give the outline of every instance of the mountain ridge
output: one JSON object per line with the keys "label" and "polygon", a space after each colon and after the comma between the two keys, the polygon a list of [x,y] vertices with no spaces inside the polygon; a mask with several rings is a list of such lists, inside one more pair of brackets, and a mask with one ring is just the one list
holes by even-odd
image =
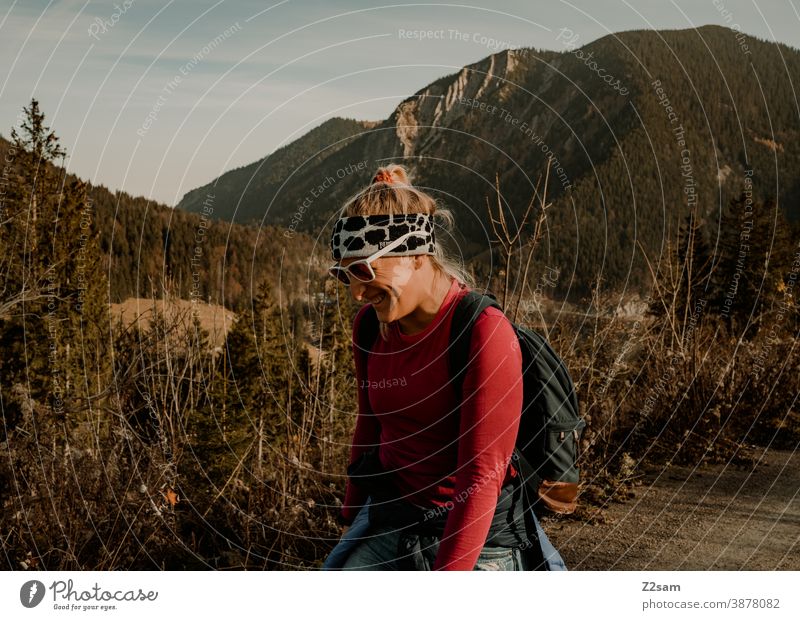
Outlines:
{"label": "mountain ridge", "polygon": [[[229,193],[251,199],[252,219],[286,226],[321,179],[351,164],[366,162],[360,172],[346,175],[315,200],[298,227],[314,236],[328,229],[341,203],[369,181],[375,168],[392,161],[408,167],[414,183],[428,190],[455,212],[458,229],[448,244],[467,262],[475,263],[477,277],[486,277],[497,257],[489,245],[485,201],[494,197],[495,172],[499,177],[502,194],[514,217],[520,217],[549,155],[563,172],[552,176],[548,195],[553,199],[547,237],[534,263],[543,267],[558,266],[567,275],[558,286],[560,294],[586,294],[601,269],[612,287],[645,289],[649,280],[648,266],[636,249],[638,241],[651,260],[656,260],[689,211],[697,207],[700,218],[711,222],[750,179],[757,198],[775,195],[791,222],[800,220],[800,115],[792,85],[800,76],[800,51],[747,36],[745,51],[739,33],[718,25],[694,29],[621,31],[561,52],[526,48],[499,51],[429,83],[399,103],[390,116],[316,159],[307,156],[285,181],[247,196],[241,186],[228,188]],[[661,88],[677,121],[673,123],[658,95]],[[485,106],[473,110],[474,101]]]}

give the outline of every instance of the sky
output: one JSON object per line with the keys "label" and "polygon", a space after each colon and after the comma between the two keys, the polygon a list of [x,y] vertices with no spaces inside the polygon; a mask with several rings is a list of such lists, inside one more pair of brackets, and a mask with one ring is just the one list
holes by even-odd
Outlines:
{"label": "sky", "polygon": [[0,134],[7,138],[33,96],[68,153],[67,170],[89,181],[174,206],[186,193],[227,171],[256,161],[334,116],[380,121],[390,116],[397,104],[431,82],[502,49],[520,47],[565,50],[563,28],[572,31],[571,45],[583,45],[610,33],[634,29],[681,29],[717,24],[735,28],[751,36],[800,48],[800,0],[476,0],[457,2],[380,2],[301,0],[110,0],[0,0]]}

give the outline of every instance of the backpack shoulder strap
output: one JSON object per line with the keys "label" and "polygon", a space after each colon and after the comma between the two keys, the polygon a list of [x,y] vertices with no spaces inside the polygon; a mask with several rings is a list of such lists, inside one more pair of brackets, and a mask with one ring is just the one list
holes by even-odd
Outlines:
{"label": "backpack shoulder strap", "polygon": [[469,361],[470,344],[473,325],[481,313],[488,307],[492,306],[502,310],[494,295],[490,293],[482,294],[471,289],[463,296],[454,309],[450,331],[449,363],[450,373],[457,395],[461,400],[463,383]]}

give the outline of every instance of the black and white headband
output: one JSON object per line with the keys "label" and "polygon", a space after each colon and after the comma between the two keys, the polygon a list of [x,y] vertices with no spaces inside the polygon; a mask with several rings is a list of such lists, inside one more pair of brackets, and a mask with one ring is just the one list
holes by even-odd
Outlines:
{"label": "black and white headband", "polygon": [[403,242],[385,254],[399,256],[421,254],[434,254],[435,246],[434,226],[431,216],[427,214],[416,213],[414,214],[386,214],[363,216],[355,216],[340,218],[335,224],[331,239],[331,248],[334,260],[355,257],[361,258],[370,256],[405,235],[412,232],[418,233],[407,237]]}

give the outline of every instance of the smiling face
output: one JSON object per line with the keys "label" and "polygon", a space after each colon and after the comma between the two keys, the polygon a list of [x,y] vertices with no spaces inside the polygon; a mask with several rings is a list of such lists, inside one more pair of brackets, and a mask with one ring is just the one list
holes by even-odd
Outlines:
{"label": "smiling face", "polygon": [[[372,303],[380,320],[387,323],[400,319],[414,310],[418,304],[419,292],[419,274],[423,256],[386,256],[370,262],[377,278],[367,283],[361,282],[352,277],[349,287],[354,300]],[[353,258],[345,258],[339,264],[345,266],[358,259]]]}

